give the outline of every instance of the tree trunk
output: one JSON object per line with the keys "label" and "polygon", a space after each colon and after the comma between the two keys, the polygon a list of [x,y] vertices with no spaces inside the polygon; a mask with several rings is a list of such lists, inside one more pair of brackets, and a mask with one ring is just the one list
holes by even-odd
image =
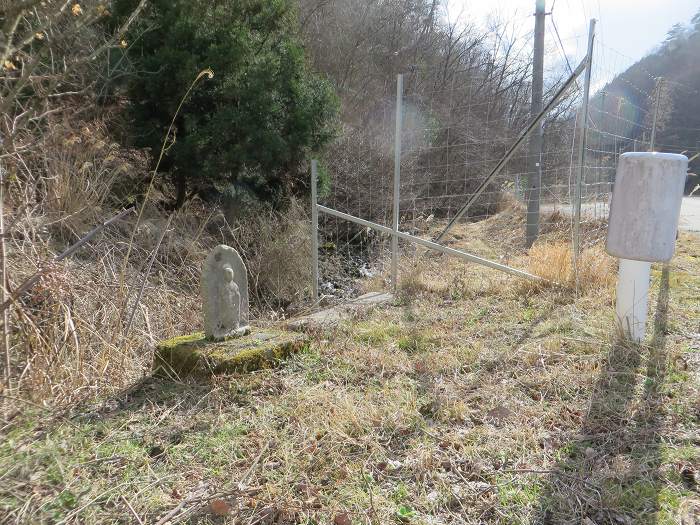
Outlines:
{"label": "tree trunk", "polygon": [[174,210],[179,210],[183,206],[187,199],[187,181],[184,172],[178,171],[174,176],[174,180],[176,191],[176,197],[174,205]]}

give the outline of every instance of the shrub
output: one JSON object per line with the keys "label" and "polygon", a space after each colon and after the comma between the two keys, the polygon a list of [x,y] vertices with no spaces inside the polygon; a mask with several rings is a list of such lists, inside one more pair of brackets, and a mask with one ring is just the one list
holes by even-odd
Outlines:
{"label": "shrub", "polygon": [[[132,45],[125,51],[136,70],[128,90],[132,103],[133,127],[138,145],[158,150],[183,94],[198,71],[208,67],[214,71],[214,79],[197,87],[179,114],[162,168],[169,172],[176,188],[176,208],[194,193],[207,197],[225,195],[237,202],[260,200],[276,202],[300,187],[301,179],[306,180],[305,161],[309,154],[322,148],[332,137],[337,104],[335,96],[328,83],[308,70],[302,45],[297,35],[297,19],[290,0],[193,0],[153,0],[131,32]],[[122,13],[130,12],[137,0],[117,0],[115,4],[116,24]]]}

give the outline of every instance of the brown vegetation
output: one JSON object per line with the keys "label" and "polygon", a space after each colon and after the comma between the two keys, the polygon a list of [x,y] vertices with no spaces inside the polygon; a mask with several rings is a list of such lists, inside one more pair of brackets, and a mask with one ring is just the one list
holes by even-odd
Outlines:
{"label": "brown vegetation", "polygon": [[53,516],[74,523],[114,523],[126,518],[144,522],[259,523],[511,523],[674,523],[693,515],[700,457],[694,443],[697,364],[688,349],[695,341],[686,328],[698,315],[697,243],[684,235],[670,281],[654,278],[653,314],[656,320],[649,345],[631,347],[614,342],[611,295],[590,290],[585,294],[525,293],[520,283],[503,274],[431,253],[420,254],[421,275],[395,303],[367,312],[333,330],[317,334],[309,350],[288,360],[283,368],[216,379],[209,383],[180,383],[148,379],[105,400],[76,407],[65,417],[28,405],[7,424],[8,438],[0,451],[0,468],[9,474],[0,491],[0,502],[17,523]]}

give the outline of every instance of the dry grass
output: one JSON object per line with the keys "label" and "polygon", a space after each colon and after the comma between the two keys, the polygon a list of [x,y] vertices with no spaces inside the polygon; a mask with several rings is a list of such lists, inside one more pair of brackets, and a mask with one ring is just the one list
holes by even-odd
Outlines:
{"label": "dry grass", "polygon": [[[60,406],[107,395],[149,373],[154,341],[201,329],[199,283],[201,267],[208,251],[221,242],[236,246],[242,252],[251,273],[251,290],[255,302],[254,316],[263,321],[284,308],[291,310],[309,294],[308,259],[309,231],[303,209],[293,201],[284,213],[262,212],[253,220],[229,224],[219,211],[212,213],[203,203],[191,202],[168,222],[167,215],[154,204],[162,196],[154,195],[136,232],[126,268],[123,264],[136,223],[133,215],[102,232],[74,256],[56,265],[47,262],[95,226],[115,213],[120,195],[128,202],[147,186],[148,174],[143,171],[148,159],[112,144],[100,122],[75,124],[68,120],[52,126],[44,136],[42,152],[23,154],[8,165],[9,194],[6,221],[10,228],[7,265],[12,290],[40,268],[49,268],[38,284],[14,304],[11,313],[12,396]],[[145,279],[145,294],[137,305],[136,298]],[[127,322],[135,308],[134,323],[127,331]],[[148,274],[148,262],[157,248],[152,269]]]}
{"label": "dry grass", "polygon": [[[19,389],[0,422],[0,512],[7,523],[109,524],[113,523],[404,524],[670,524],[695,511],[700,454],[697,447],[698,349],[697,332],[700,255],[696,238],[683,235],[669,282],[670,308],[654,296],[655,336],[645,347],[619,346],[612,337],[611,281],[614,268],[589,236],[579,270],[580,294],[530,288],[504,274],[421,249],[403,256],[401,293],[393,304],[369,311],[331,331],[317,334],[308,352],[293,357],[280,369],[215,379],[209,383],[176,383],[147,378],[152,341],[196,329],[199,324],[199,271],[206,252],[221,241],[239,248],[248,261],[259,323],[281,307],[301,303],[307,281],[307,219],[295,203],[282,215],[266,211],[247,223],[232,223],[195,202],[173,219],[158,253],[130,334],[124,337],[123,313],[131,307],[166,219],[155,207],[147,207],[121,287],[118,280],[134,218],[106,231],[70,260],[56,266],[13,311],[14,380]],[[13,286],[105,215],[110,208],[82,210],[59,178],[51,181],[52,202],[39,205],[26,187],[27,172],[13,173],[11,223],[17,226],[10,240]],[[516,223],[504,216],[455,228],[450,245],[572,284],[571,256],[564,244],[565,228],[551,230],[528,256],[515,240]],[[108,202],[97,181],[121,166],[93,134],[92,160],[71,184],[92,203]],[[64,226],[48,224],[49,209],[59,218],[68,210],[78,210]],[[65,162],[85,162],[77,148]],[[653,290],[662,289],[657,271]],[[76,170],[55,171],[77,177]]]}
{"label": "dry grass", "polygon": [[417,296],[423,291],[430,289],[429,283],[426,282],[421,265],[420,257],[417,257],[408,264],[404,263],[401,268],[400,273],[400,279],[398,283],[397,290],[400,297],[407,298],[412,298]]}
{"label": "dry grass", "polygon": [[[478,524],[593,523],[599,525],[676,523],[694,508],[700,457],[696,443],[698,384],[697,341],[691,333],[698,314],[698,243],[683,237],[670,282],[670,309],[653,297],[656,338],[643,347],[618,346],[612,338],[612,309],[607,294],[523,294],[519,283],[504,275],[428,253],[420,254],[423,271],[413,299],[374,309],[330,332],[319,334],[308,352],[293,357],[283,368],[219,379],[207,384],[148,381],[100,402],[76,407],[65,418],[28,406],[5,425],[0,454],[0,502],[11,522],[115,523],[139,519],[152,524],[168,516],[171,523],[348,523]],[[441,281],[462,283],[461,293],[436,285]]]}
{"label": "dry grass", "polygon": [[[541,242],[534,245],[529,251],[528,264],[529,272],[566,288],[584,293],[595,292],[609,292],[615,281],[615,261],[612,257],[608,256],[600,245],[585,249],[581,253],[575,268],[571,243],[555,243]],[[528,282],[529,289],[534,291],[546,288],[551,289],[551,284],[535,282]]]}
{"label": "dry grass", "polygon": [[253,300],[267,310],[281,311],[298,309],[305,305],[310,294],[311,272],[311,252],[310,217],[306,209],[299,201],[291,199],[283,212],[277,212],[263,207],[250,216],[227,228],[232,245],[237,248],[244,258],[249,272],[253,294]]}
{"label": "dry grass", "polygon": [[[248,224],[226,229],[220,239],[207,232],[206,214],[191,207],[175,217],[158,252],[150,277],[145,275],[146,263],[166,221],[152,209],[139,229],[123,286],[119,284],[120,267],[134,222],[133,218],[115,230],[107,231],[74,259],[55,266],[28,295],[20,300],[13,309],[13,355],[15,386],[20,395],[46,402],[64,404],[113,392],[150,371],[153,344],[158,340],[198,330],[201,326],[201,301],[199,295],[199,277],[207,252],[220,242],[240,247],[242,238],[255,239],[257,249],[244,251],[251,273],[251,292],[256,299],[254,314],[259,322],[276,313],[282,305],[288,308],[300,303],[309,290],[308,277],[299,267],[303,265],[294,255],[298,246],[308,241],[308,234],[300,227],[277,231],[247,230]],[[32,244],[32,258],[17,246],[8,261],[13,282],[20,282],[54,254],[54,240],[37,237]],[[134,306],[136,310],[135,322],[127,337],[125,324]],[[143,279],[148,279],[143,299],[135,307],[135,300]],[[286,282],[281,279],[281,270],[295,271]],[[279,262],[276,272],[270,268]]]}

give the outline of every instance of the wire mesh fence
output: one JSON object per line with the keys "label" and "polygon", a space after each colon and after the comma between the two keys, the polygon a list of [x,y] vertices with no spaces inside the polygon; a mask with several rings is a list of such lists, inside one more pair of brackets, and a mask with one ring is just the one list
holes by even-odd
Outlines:
{"label": "wire mesh fence", "polygon": [[[377,102],[374,118],[361,128],[346,128],[319,173],[321,205],[391,228],[395,148],[400,147],[399,230],[433,241],[478,189],[532,119],[529,113],[529,87],[524,77],[508,73],[484,76],[478,68],[466,67],[448,72],[437,68],[416,66],[404,73],[401,100],[388,99]],[[504,260],[516,253],[526,256],[525,233],[528,197],[539,200],[539,231],[544,234],[555,232],[562,242],[573,240],[577,187],[580,183],[580,228],[586,233],[582,248],[602,238],[619,156],[627,152],[651,150],[655,128],[663,126],[663,84],[651,74],[643,83],[630,81],[620,74],[635,62],[598,42],[594,49],[588,120],[581,126],[582,76],[550,111],[537,131],[543,135],[542,153],[533,155],[526,144],[520,147],[462,217],[453,233],[442,241],[449,244],[468,235],[489,249],[484,251],[493,259]],[[324,215],[319,219],[322,280],[330,294],[354,293],[349,284],[357,277],[386,275],[389,262],[390,240],[387,235],[342,219]],[[686,152],[698,146],[656,143],[658,151]],[[552,82],[545,91],[545,102],[562,86],[563,80]],[[396,107],[401,107],[401,134],[395,135]],[[531,195],[530,186],[539,175],[542,184],[535,195]],[[584,127],[586,140],[581,163],[577,159]],[[525,256],[512,264],[527,265]]]}
{"label": "wire mesh fence", "polygon": [[[373,124],[365,128],[344,128],[340,137],[333,146],[332,151],[318,168],[318,179],[319,203],[333,209],[391,227],[392,203],[393,154],[394,142],[392,127],[395,116],[394,100],[387,100]],[[347,298],[358,294],[357,283],[358,278],[384,274],[390,258],[390,239],[372,229],[325,214],[319,214],[319,227],[320,291],[323,295]]]}
{"label": "wire mesh fence", "polygon": [[[465,202],[474,196],[476,191],[519,136],[530,120],[527,105],[513,101],[474,95],[483,92],[483,79],[466,77],[450,83],[441,90],[427,91],[420,89],[422,75],[429,76],[430,71],[411,74],[406,84],[404,122],[402,138],[403,151],[401,167],[401,209],[402,223],[419,233],[425,222],[445,223],[453,219]],[[474,222],[492,217],[508,206],[525,203],[528,187],[536,170],[541,173],[542,187],[538,197],[544,209],[539,220],[545,225],[559,205],[570,206],[570,170],[575,128],[575,114],[571,111],[578,101],[578,90],[574,89],[553,111],[554,117],[546,120],[541,127],[544,145],[541,157],[533,159],[527,147],[521,147],[470,207],[463,220]],[[550,94],[559,86],[552,85]]]}

